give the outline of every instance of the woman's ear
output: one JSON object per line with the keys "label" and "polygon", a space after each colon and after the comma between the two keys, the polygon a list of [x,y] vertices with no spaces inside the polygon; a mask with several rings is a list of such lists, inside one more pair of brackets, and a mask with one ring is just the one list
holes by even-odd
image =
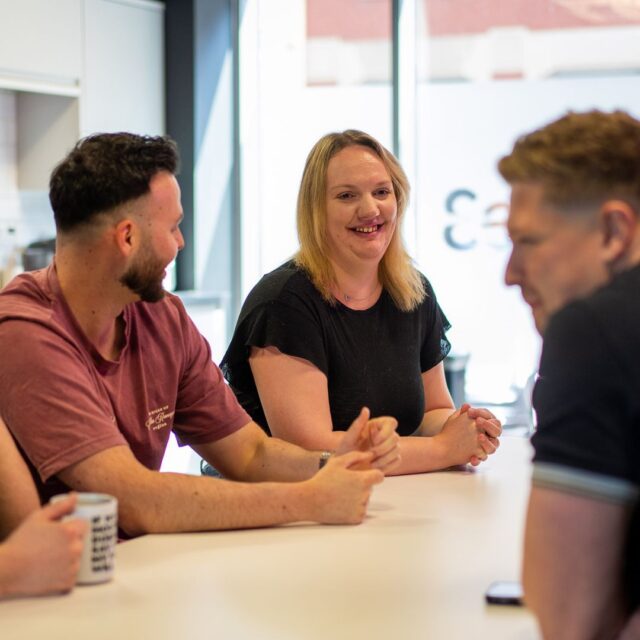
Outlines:
{"label": "woman's ear", "polygon": [[608,200],[600,208],[600,220],[603,236],[603,257],[608,264],[614,264],[624,259],[631,249],[638,228],[638,217],[636,212],[627,202],[620,200]]}

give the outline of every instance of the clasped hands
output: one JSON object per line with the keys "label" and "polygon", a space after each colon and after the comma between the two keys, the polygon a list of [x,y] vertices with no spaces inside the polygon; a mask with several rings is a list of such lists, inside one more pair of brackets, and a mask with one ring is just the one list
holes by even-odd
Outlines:
{"label": "clasped hands", "polygon": [[371,458],[362,460],[350,468],[358,470],[367,469],[377,469],[386,474],[400,462],[399,437],[396,431],[398,424],[394,417],[383,416],[370,419],[370,410],[364,406],[345,434],[335,453],[337,456],[353,451],[367,452]]}
{"label": "clasped hands", "polygon": [[[457,436],[458,444],[462,446],[466,439],[471,449],[463,452],[464,447],[460,446],[460,453],[464,459],[457,461],[458,465],[468,463],[473,466],[477,466],[495,452],[499,446],[499,437],[502,433],[502,426],[499,420],[488,410],[484,408],[475,408],[465,403],[449,417],[443,428],[443,434],[448,431],[451,436],[455,430],[459,429]],[[466,437],[462,434],[466,431]]]}

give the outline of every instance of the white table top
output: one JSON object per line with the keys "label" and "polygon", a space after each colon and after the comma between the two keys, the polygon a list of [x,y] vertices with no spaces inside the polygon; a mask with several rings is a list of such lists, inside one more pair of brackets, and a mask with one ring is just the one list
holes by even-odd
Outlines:
{"label": "white table top", "polygon": [[300,525],[250,531],[146,536],[117,546],[115,581],[104,585],[79,587],[66,596],[0,602],[0,636],[1,640],[138,639],[302,639],[306,640],[409,639],[455,640],[464,638],[531,640],[540,638],[532,615],[523,608],[484,605],[484,591],[491,581],[519,578],[523,526],[530,472],[528,441],[522,438],[506,436],[498,453],[476,471],[436,473],[390,478],[374,490],[367,520],[357,527]]}

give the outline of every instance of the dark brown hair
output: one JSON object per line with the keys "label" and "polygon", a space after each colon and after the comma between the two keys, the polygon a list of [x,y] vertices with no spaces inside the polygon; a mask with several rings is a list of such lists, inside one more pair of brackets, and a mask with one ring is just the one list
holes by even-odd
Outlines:
{"label": "dark brown hair", "polygon": [[571,208],[615,197],[628,201],[637,208],[640,201],[640,122],[623,111],[605,112],[594,110],[583,113],[571,112],[539,129],[518,138],[511,153],[499,160],[498,169],[505,180],[511,184],[518,182],[537,183],[543,187],[546,201],[562,208]]}
{"label": "dark brown hair", "polygon": [[57,166],[51,175],[49,196],[55,219],[56,227],[59,232],[68,232],[92,222],[100,214],[149,192],[149,184],[153,176],[160,171],[177,172],[179,163],[177,147],[174,141],[165,136],[151,137],[122,132],[95,134],[80,140],[66,157]]}

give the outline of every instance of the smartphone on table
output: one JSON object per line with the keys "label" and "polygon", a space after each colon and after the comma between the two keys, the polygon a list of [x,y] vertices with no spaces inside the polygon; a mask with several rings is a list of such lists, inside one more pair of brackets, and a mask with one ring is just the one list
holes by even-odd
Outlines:
{"label": "smartphone on table", "polygon": [[516,581],[496,581],[489,586],[485,594],[486,602],[490,604],[507,605],[511,605],[518,606],[523,605],[523,591],[521,583]]}

